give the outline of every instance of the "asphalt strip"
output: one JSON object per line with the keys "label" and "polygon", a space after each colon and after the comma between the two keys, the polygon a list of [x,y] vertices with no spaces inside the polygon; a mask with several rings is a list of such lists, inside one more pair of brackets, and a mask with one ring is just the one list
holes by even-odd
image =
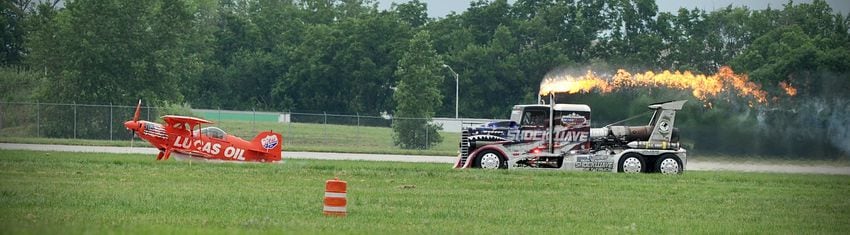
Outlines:
{"label": "asphalt strip", "polygon": [[[720,162],[689,160],[686,170],[705,171],[728,171],[751,172],[795,173],[812,174],[827,174],[850,175],[850,167],[821,165],[814,165],[810,166],[756,163],[745,162],[741,163]],[[381,161],[437,163],[454,164],[456,157],[409,155],[375,154],[308,152],[297,152],[283,151],[284,158],[301,159],[340,160],[356,160]],[[112,153],[123,154],[156,154],[160,151],[154,148],[126,147],[88,146],[60,145],[26,144],[11,143],[0,143],[0,149],[13,150],[49,151],[70,152]]]}

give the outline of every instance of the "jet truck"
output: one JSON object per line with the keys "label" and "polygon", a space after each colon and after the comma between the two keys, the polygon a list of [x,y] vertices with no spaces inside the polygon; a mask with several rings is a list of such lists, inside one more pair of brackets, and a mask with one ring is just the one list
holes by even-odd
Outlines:
{"label": "jet truck", "polygon": [[599,128],[591,128],[591,107],[583,104],[555,104],[553,96],[548,104],[515,105],[511,111],[510,120],[492,122],[476,127],[462,129],[459,153],[454,168],[510,169],[515,168],[527,168],[644,173],[656,172],[666,174],[682,174],[687,163],[686,151],[679,143],[679,131],[674,125],[676,111],[681,110],[686,100],[673,101],[651,104],[647,107],[653,113],[647,125],[635,126],[609,125]]}

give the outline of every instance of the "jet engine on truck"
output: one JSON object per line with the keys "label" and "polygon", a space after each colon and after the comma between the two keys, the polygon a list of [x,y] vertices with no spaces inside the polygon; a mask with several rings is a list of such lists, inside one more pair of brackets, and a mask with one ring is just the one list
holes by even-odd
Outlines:
{"label": "jet engine on truck", "polygon": [[655,149],[679,149],[679,133],[678,128],[673,128],[675,114],[675,110],[680,110],[686,100],[683,100],[649,105],[649,108],[653,110],[670,110],[660,112],[656,111],[650,120],[649,124],[644,126],[613,126],[611,125],[600,128],[590,128],[590,138],[594,149],[632,148]]}
{"label": "jet engine on truck", "polygon": [[668,174],[678,174],[684,171],[686,164],[686,150],[679,145],[679,131],[674,126],[676,111],[681,110],[686,100],[655,103],[648,106],[654,113],[646,126],[628,126],[610,125],[599,128],[590,128],[591,118],[591,110],[589,106],[580,104],[555,104],[552,97],[549,104],[515,105],[511,113],[511,119],[493,122],[477,127],[462,130],[459,155],[454,168],[488,168],[492,169],[521,168],[545,168],[571,170],[608,171],[635,173],[640,172],[658,172]]}

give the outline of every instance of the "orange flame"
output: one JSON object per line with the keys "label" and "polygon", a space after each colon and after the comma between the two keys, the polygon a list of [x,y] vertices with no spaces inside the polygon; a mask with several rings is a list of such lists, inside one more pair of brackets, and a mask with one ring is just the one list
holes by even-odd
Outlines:
{"label": "orange flame", "polygon": [[[767,102],[767,93],[757,84],[750,81],[747,75],[735,74],[730,67],[724,66],[719,69],[718,73],[709,75],[695,74],[689,71],[682,72],[678,71],[671,72],[667,70],[660,73],[649,72],[632,74],[625,70],[621,69],[611,78],[602,78],[589,70],[586,74],[576,77],[568,75],[549,75],[542,81],[539,94],[544,96],[553,93],[586,93],[595,89],[602,93],[608,93],[620,88],[629,87],[664,87],[683,90],[690,90],[695,98],[706,103],[709,97],[715,97],[724,91],[731,90],[736,91],[738,96],[750,96],[760,103]],[[796,89],[787,84],[782,86],[791,97],[796,93]]]}
{"label": "orange flame", "polygon": [[797,93],[797,89],[789,84],[788,82],[784,82],[784,81],[779,83],[780,87],[790,96],[795,96]]}

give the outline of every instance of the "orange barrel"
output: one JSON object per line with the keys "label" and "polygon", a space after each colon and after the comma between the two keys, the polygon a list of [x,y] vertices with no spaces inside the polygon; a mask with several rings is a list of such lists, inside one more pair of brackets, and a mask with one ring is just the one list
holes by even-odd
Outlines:
{"label": "orange barrel", "polygon": [[346,216],[347,213],[346,208],[347,201],[346,197],[346,193],[347,185],[346,181],[341,181],[336,177],[332,180],[327,180],[324,201],[324,207],[323,211],[326,216]]}

